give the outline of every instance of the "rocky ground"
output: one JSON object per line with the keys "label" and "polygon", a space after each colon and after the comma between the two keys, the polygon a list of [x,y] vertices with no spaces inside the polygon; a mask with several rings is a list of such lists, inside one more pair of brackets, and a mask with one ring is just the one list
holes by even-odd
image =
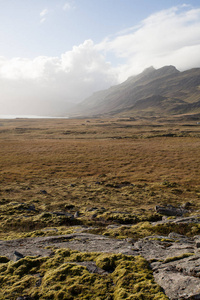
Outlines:
{"label": "rocky ground", "polygon": [[[67,248],[84,252],[122,253],[127,255],[136,256],[140,255],[148,261],[153,272],[155,280],[163,289],[166,295],[171,299],[200,299],[200,235],[189,237],[172,232],[166,236],[154,235],[139,239],[136,242],[133,238],[120,239],[112,238],[101,235],[87,233],[84,227],[75,233],[66,235],[43,237],[18,239],[6,241],[0,241],[0,255],[16,261],[25,256],[50,256],[54,255],[53,249],[60,248]],[[169,222],[173,224],[179,223],[180,224],[200,222],[198,216],[185,217],[180,217],[151,223],[154,225]],[[87,267],[91,270],[95,271],[95,266],[90,263]]]}

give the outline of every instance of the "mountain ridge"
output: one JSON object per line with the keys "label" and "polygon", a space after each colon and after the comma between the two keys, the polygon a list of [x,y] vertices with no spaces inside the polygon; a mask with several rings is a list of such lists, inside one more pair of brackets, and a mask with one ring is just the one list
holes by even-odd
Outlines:
{"label": "mountain ridge", "polygon": [[110,87],[109,89],[96,92],[79,104],[79,111],[80,115],[86,115],[90,116],[99,115],[113,115],[121,113],[129,113],[132,115],[145,115],[190,113],[193,112],[200,113],[200,97],[199,93],[200,87],[200,68],[195,68],[181,72],[171,65],[156,69],[151,66],[138,75],[132,76],[125,81],[118,85]]}

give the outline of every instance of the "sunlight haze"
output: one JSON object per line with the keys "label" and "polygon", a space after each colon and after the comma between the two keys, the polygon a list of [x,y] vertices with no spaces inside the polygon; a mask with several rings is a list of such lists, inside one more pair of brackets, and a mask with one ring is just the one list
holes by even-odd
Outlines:
{"label": "sunlight haze", "polygon": [[167,65],[173,65],[181,71],[200,66],[200,1],[164,1],[156,0],[152,1],[122,0],[75,0],[67,1],[43,0],[39,1],[23,0],[19,1],[9,0],[0,0],[0,114],[22,114],[66,116],[73,105],[82,101],[93,93],[125,81],[129,77],[137,74],[151,66],[158,68]]}

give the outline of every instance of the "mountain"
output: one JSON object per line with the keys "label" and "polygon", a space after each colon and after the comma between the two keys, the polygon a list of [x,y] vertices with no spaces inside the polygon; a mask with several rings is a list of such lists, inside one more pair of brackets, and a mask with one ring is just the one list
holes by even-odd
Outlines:
{"label": "mountain", "polygon": [[139,75],[128,78],[125,82],[102,91],[97,92],[79,104],[78,113],[81,115],[95,116],[102,115],[113,115],[117,114],[140,115],[182,114],[191,113],[200,113],[200,67],[182,72],[178,71],[174,66],[166,66],[158,69],[151,67],[145,70]]}

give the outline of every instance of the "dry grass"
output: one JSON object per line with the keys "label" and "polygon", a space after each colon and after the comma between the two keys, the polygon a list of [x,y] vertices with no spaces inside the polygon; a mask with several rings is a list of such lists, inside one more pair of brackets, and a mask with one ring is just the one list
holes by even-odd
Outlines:
{"label": "dry grass", "polygon": [[[63,210],[67,211],[66,205],[74,205],[73,213],[78,210],[83,214],[83,218],[90,217],[89,213],[84,215],[86,209],[92,206],[103,207],[108,211],[116,210],[132,212],[139,214],[152,212],[156,204],[169,204],[179,205],[188,201],[192,203],[196,212],[200,206],[200,173],[199,162],[200,136],[199,127],[194,122],[189,124],[170,122],[157,122],[149,120],[114,119],[68,120],[19,120],[1,120],[0,125],[0,207],[4,217],[1,217],[2,231],[6,231],[4,221],[10,216],[35,217],[26,211],[9,210],[6,208],[14,202],[21,203],[34,204],[38,213],[48,211]],[[47,191],[45,195],[41,190]]]}

